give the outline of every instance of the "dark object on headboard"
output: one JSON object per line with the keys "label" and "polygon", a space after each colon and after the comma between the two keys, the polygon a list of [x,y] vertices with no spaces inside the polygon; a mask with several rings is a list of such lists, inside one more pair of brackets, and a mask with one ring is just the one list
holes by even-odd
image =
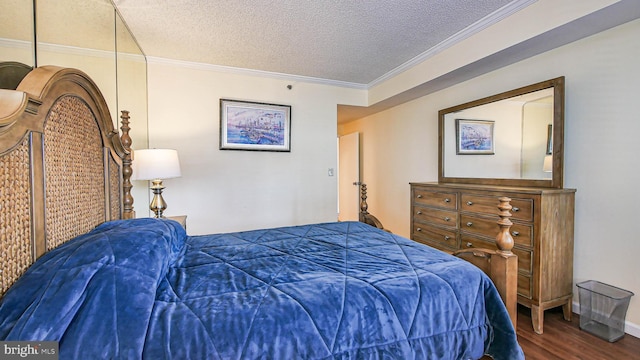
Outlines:
{"label": "dark object on headboard", "polygon": [[0,89],[4,89],[15,90],[18,86],[22,80],[33,68],[25,64],[17,62],[0,62]]}
{"label": "dark object on headboard", "polygon": [[366,201],[367,197],[367,185],[361,182],[357,182],[353,184],[360,186],[361,199],[360,206],[359,221],[375,227],[381,229],[385,230],[381,222],[373,215],[368,212],[368,205]]}
{"label": "dark object on headboard", "polygon": [[88,231],[105,221],[128,217],[123,205],[127,190],[123,190],[124,174],[131,173],[130,164],[123,160],[130,152],[130,141],[123,141],[114,128],[108,107],[98,87],[86,74],[78,70],[44,65],[29,72],[14,90],[0,89],[0,235],[0,297],[39,256],[72,238]]}

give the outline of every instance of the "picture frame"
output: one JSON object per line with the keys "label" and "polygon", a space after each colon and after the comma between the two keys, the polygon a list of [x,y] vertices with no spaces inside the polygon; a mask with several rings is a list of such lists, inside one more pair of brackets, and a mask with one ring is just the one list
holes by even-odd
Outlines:
{"label": "picture frame", "polygon": [[229,150],[269,151],[284,152],[291,152],[291,106],[267,103],[226,99],[220,99],[220,150]]}
{"label": "picture frame", "polygon": [[485,120],[456,119],[456,155],[491,155],[495,154],[494,147],[494,121]]}

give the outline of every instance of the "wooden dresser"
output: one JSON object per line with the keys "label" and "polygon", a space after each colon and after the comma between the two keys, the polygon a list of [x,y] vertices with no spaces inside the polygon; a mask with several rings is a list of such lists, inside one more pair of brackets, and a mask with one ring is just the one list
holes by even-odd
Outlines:
{"label": "wooden dresser", "polygon": [[530,188],[476,185],[432,183],[411,183],[411,239],[448,252],[472,247],[495,249],[495,237],[498,231],[498,198],[505,196],[511,198],[513,224],[511,231],[515,244],[513,251],[518,257],[518,303],[531,308],[534,331],[541,334],[543,330],[544,310],[562,305],[565,319],[571,320],[573,280],[573,246],[575,189]]}

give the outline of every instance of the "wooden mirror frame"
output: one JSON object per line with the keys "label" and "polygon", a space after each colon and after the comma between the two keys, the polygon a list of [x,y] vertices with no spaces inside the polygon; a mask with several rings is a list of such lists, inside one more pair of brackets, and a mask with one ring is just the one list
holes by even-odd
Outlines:
{"label": "wooden mirror frame", "polygon": [[[438,111],[439,123],[439,133],[438,142],[439,146],[438,163],[439,167],[438,182],[443,183],[456,183],[486,185],[557,188],[563,188],[563,162],[564,154],[563,150],[564,128],[564,76],[526,86],[455,106]],[[482,105],[549,88],[553,88],[554,97],[553,112],[553,158],[552,179],[485,178],[459,177],[445,177],[444,160],[445,153],[444,142],[445,114],[456,112]]]}

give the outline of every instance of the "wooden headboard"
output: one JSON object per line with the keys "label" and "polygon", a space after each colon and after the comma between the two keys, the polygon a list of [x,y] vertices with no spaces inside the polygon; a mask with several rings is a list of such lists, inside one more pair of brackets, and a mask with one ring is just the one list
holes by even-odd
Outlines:
{"label": "wooden headboard", "polygon": [[96,84],[84,73],[79,70],[52,66],[42,66],[27,73],[15,90],[0,88],[0,297],[39,256],[72,238],[88,231],[104,221],[134,217],[130,192],[131,160],[131,140],[128,134],[128,113],[123,111],[122,137],[115,129],[106,103]]}

